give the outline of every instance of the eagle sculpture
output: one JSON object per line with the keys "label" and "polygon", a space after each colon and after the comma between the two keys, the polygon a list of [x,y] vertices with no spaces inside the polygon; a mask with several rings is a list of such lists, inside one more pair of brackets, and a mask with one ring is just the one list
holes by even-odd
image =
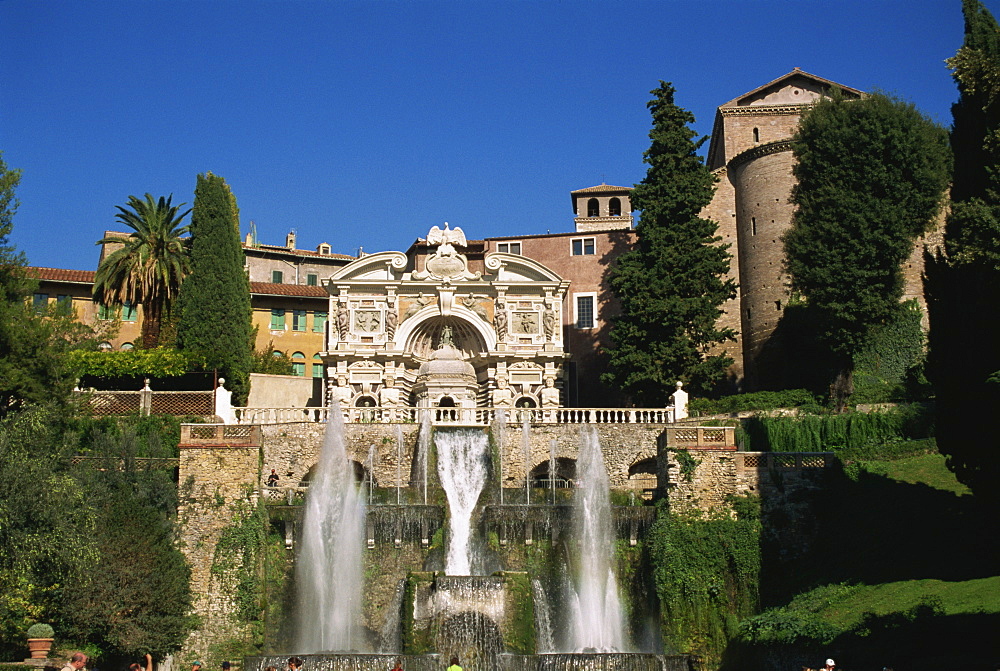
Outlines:
{"label": "eagle sculpture", "polygon": [[463,247],[467,247],[467,241],[464,233],[462,229],[458,227],[450,230],[448,222],[445,222],[443,230],[437,226],[432,227],[427,236],[427,243],[430,245],[443,245],[448,244]]}

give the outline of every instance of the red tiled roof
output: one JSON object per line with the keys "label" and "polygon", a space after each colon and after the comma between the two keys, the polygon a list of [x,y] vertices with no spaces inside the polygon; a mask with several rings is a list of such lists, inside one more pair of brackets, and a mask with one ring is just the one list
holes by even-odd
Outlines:
{"label": "red tiled roof", "polygon": [[607,192],[630,192],[633,188],[627,187],[602,184],[601,185],[589,187],[573,191],[570,194]]}
{"label": "red tiled roof", "polygon": [[250,282],[251,294],[259,294],[292,296],[322,298],[326,298],[330,295],[322,286],[314,286],[290,284],[282,284],[259,282]]}
{"label": "red tiled roof", "polygon": [[306,256],[327,259],[335,259],[354,260],[356,257],[349,255],[333,253],[327,254],[322,254],[315,250],[299,249],[290,249],[286,247],[264,244],[250,245],[242,244],[243,248],[245,252],[250,251],[285,254],[296,256]]}
{"label": "red tiled roof", "polygon": [[93,283],[96,271],[77,270],[37,267],[26,267],[26,274],[30,277],[41,280],[62,281],[80,283]]}

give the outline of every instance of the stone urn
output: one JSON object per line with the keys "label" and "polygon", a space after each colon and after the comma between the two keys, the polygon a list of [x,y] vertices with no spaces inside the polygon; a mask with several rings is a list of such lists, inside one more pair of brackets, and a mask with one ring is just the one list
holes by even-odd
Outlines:
{"label": "stone urn", "polygon": [[53,636],[54,632],[50,625],[39,623],[30,626],[27,632],[27,640],[31,659],[46,659],[51,648],[54,640]]}

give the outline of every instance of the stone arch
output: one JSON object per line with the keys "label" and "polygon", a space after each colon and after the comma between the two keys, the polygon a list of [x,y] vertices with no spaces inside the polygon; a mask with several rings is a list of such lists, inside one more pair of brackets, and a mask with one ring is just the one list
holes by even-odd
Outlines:
{"label": "stone arch", "polygon": [[[440,316],[435,309],[429,310],[423,318],[410,320],[415,323],[399,336],[405,343],[404,350],[411,353],[418,359],[428,359],[439,345],[442,332],[445,326],[451,327],[455,348],[460,351],[464,359],[470,359],[490,350],[494,345],[487,334],[479,324],[486,325],[480,318],[470,311],[462,309],[468,314],[462,315],[457,307],[450,316]],[[491,328],[488,335],[492,335]]]}
{"label": "stone arch", "polygon": [[621,216],[622,212],[622,208],[621,201],[618,197],[612,197],[609,201],[609,216]]}
{"label": "stone arch", "polygon": [[[356,483],[366,482],[368,477],[368,470],[362,463],[356,460],[350,460],[350,466]],[[307,486],[312,482],[315,477],[319,464],[313,464],[307,471],[299,481],[297,486]]]}
{"label": "stone arch", "polygon": [[[555,468],[555,488],[571,488],[575,486],[577,465],[576,459],[564,457],[557,457]],[[530,470],[530,479],[533,487],[540,488],[551,488],[550,465],[550,460],[544,460]]]}

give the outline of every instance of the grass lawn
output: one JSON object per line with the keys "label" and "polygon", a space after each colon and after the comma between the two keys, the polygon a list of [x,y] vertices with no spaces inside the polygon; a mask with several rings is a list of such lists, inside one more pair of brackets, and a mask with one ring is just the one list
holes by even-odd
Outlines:
{"label": "grass lawn", "polygon": [[861,461],[862,466],[869,472],[884,476],[897,481],[912,484],[924,484],[940,490],[951,492],[959,496],[970,495],[970,490],[956,479],[953,473],[947,468],[945,457],[938,453],[932,453],[902,458],[890,461]]}

